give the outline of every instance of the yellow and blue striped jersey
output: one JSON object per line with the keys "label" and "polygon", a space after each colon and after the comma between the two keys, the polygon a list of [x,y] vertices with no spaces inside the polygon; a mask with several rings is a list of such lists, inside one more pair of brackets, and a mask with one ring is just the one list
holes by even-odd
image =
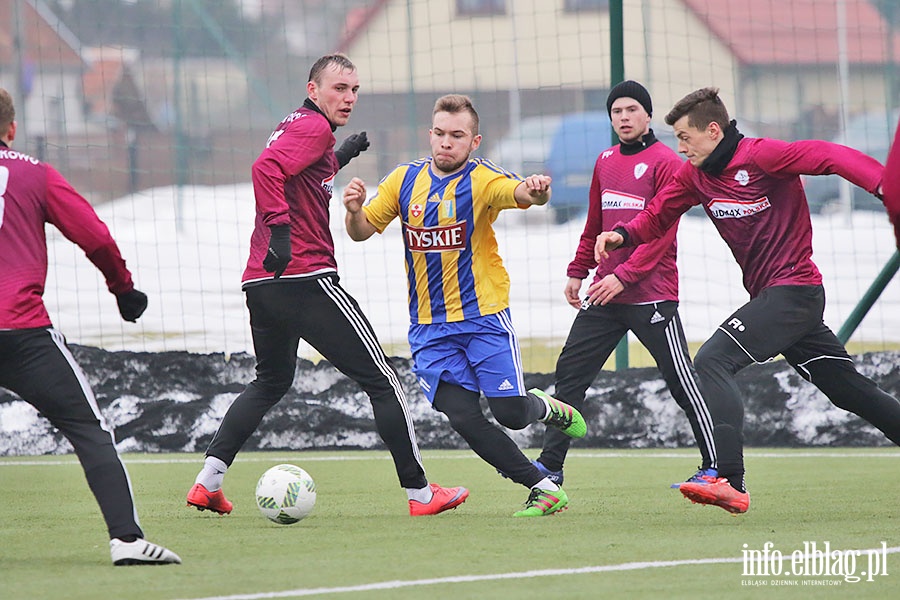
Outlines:
{"label": "yellow and blue striped jersey", "polygon": [[411,323],[417,324],[453,322],[500,312],[509,306],[509,277],[501,258],[492,224],[503,209],[520,207],[514,199],[514,190],[523,179],[483,158],[471,158],[462,170],[441,179],[431,171],[431,157],[398,166],[381,181],[375,194],[363,208],[368,221],[381,233],[396,216],[401,217],[405,254]]}

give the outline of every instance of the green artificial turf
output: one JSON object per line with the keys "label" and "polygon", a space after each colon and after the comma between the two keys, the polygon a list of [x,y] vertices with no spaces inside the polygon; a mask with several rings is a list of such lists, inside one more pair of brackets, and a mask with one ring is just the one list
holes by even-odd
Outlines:
{"label": "green artificial turf", "polygon": [[[527,498],[527,489],[497,476],[492,468],[467,451],[427,451],[423,456],[430,480],[444,485],[466,485],[472,494],[460,508],[434,517],[410,518],[388,454],[379,451],[275,453],[241,453],[227,475],[224,490],[236,507],[231,515],[221,516],[185,507],[184,499],[202,462],[201,455],[125,455],[146,537],[181,554],[183,565],[154,567],[112,567],[104,524],[74,456],[0,458],[0,597],[5,600],[66,599],[335,598],[409,599],[432,598],[718,598],[823,597],[886,598],[900,595],[900,553],[887,553],[879,575],[852,583],[839,576],[745,576],[744,551],[769,549],[788,555],[812,543],[838,551],[900,546],[899,449],[747,449],[751,509],[739,517],[715,507],[693,505],[668,485],[691,475],[698,459],[694,450],[572,450],[565,471],[570,509],[553,517],[521,520],[511,516]],[[303,467],[317,480],[318,500],[312,515],[297,524],[282,527],[264,519],[253,502],[256,480],[267,468],[284,461]],[[856,573],[866,569],[867,554],[859,556]]]}

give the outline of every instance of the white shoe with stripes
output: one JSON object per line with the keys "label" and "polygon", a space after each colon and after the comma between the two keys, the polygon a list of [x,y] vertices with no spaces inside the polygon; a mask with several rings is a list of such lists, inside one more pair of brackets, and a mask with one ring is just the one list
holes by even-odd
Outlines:
{"label": "white shoe with stripes", "polygon": [[138,539],[130,543],[117,539],[111,539],[110,545],[111,558],[115,566],[142,565],[181,564],[181,559],[177,554],[161,546],[152,543],[144,539]]}

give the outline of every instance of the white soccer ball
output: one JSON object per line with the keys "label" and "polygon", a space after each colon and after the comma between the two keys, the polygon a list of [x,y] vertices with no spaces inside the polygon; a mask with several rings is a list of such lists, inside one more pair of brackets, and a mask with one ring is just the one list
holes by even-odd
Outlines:
{"label": "white soccer ball", "polygon": [[268,469],[260,478],[256,487],[256,502],[263,515],[273,522],[280,524],[294,524],[309,515],[315,506],[316,498],[316,484],[310,475],[302,468],[289,464],[281,464]]}

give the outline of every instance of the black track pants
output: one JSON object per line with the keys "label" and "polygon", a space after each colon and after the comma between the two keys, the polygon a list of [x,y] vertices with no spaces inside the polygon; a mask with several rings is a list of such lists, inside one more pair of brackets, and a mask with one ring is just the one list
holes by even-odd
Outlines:
{"label": "black track pants", "polygon": [[129,536],[144,537],[138,520],[128,473],[116,450],[113,434],[100,412],[86,376],[75,361],[61,333],[52,328],[0,332],[0,386],[9,389],[33,406],[57,428],[72,445],[84,471],[88,484],[100,507],[110,538]]}
{"label": "black track pants", "polygon": [[900,446],[900,402],[882,390],[871,380],[858,372],[844,346],[822,320],[825,303],[824,290],[821,286],[777,286],[765,290],[730,316],[700,349],[695,358],[695,365],[702,382],[713,418],[720,475],[734,482],[743,481],[744,467],[742,456],[744,408],[735,377],[738,371],[751,364],[764,362],[781,353],[797,372],[823,392],[833,404],[861,417],[883,432],[888,439]]}
{"label": "black track pants", "polygon": [[[315,279],[281,280],[247,288],[246,293],[257,365],[255,378],[235,400],[227,412],[207,451],[207,455],[217,457],[229,465],[270,408],[280,401],[293,382],[299,339],[304,339],[338,370],[358,383],[370,398],[378,432],[391,453],[401,485],[406,488],[424,488],[427,483],[405,394],[395,368],[381,347],[373,329],[357,303],[338,283],[337,274]],[[302,430],[303,422],[296,425]]]}
{"label": "black track pants", "polygon": [[[556,372],[555,397],[581,410],[584,405],[585,394],[622,337],[629,330],[633,332],[654,358],[672,396],[688,418],[701,455],[701,467],[716,466],[717,455],[713,437],[712,419],[699,385],[689,354],[676,303],[671,301],[642,305],[596,305],[579,311],[557,363]],[[547,428],[540,460],[549,470],[561,470],[572,439],[556,429]]]}

